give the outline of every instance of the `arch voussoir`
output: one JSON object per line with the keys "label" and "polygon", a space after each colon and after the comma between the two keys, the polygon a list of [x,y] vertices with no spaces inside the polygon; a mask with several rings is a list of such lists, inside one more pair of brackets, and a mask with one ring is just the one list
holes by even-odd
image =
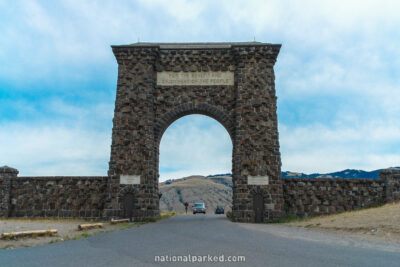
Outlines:
{"label": "arch voussoir", "polygon": [[222,124],[232,138],[234,126],[232,120],[230,120],[226,112],[211,105],[206,103],[201,103],[197,104],[191,103],[185,103],[172,107],[171,110],[156,120],[154,128],[154,140],[159,143],[163,134],[168,127],[176,120],[184,116],[194,114],[200,114],[208,116],[215,119]]}

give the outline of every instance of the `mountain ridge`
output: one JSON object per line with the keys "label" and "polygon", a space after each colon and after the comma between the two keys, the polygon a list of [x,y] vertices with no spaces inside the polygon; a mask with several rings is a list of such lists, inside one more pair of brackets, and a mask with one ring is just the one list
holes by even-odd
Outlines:
{"label": "mountain ridge", "polygon": [[[304,173],[286,171],[282,172],[282,178],[357,178],[374,179],[378,179],[379,177],[378,173],[384,169],[380,169],[369,171],[360,170],[354,169],[345,169],[345,170],[328,173],[323,174],[319,173],[306,174]],[[400,169],[400,167],[394,167],[399,169]]]}
{"label": "mountain ridge", "polygon": [[[380,169],[369,171],[367,171],[355,169],[345,169],[345,170],[328,173],[314,173],[308,174],[300,172],[285,171],[281,172],[282,178],[358,178],[375,179],[379,178],[379,172],[383,170],[384,169]],[[225,174],[218,174],[205,176],[208,177],[229,176],[233,176],[229,173]],[[396,168],[400,169],[400,167],[393,167]]]}

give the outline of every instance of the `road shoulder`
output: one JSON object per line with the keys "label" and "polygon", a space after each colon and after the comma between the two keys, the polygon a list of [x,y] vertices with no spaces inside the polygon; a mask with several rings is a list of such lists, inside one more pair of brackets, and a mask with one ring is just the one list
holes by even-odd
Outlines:
{"label": "road shoulder", "polygon": [[375,249],[384,251],[395,252],[400,252],[400,245],[395,243],[370,240],[352,236],[349,236],[342,233],[333,233],[325,232],[313,229],[307,229],[294,226],[290,226],[275,224],[261,224],[241,223],[237,223],[237,225],[246,229],[265,233],[280,237],[291,239],[295,239],[318,243],[331,245],[348,246],[353,247]]}

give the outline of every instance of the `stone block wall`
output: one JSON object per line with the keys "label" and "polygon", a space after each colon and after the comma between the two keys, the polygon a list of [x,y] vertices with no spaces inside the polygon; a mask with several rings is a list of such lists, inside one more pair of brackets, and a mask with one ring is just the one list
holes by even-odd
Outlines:
{"label": "stone block wall", "polygon": [[287,213],[303,217],[330,214],[358,209],[375,205],[386,203],[385,181],[378,179],[367,179],[311,178],[283,178],[283,189],[284,193],[285,209]]}
{"label": "stone block wall", "polygon": [[282,178],[285,204],[285,211],[290,214],[294,214],[300,216],[311,216],[331,214],[339,212],[354,210],[377,205],[394,202],[400,200],[400,169],[394,168],[383,169],[379,174],[379,179],[355,179],[327,178]]}
{"label": "stone block wall", "polygon": [[[106,218],[122,216],[121,212],[111,215],[106,213],[107,190],[108,182],[111,178],[107,176],[85,177],[17,177],[18,170],[5,166],[0,168],[0,217],[15,217],[26,216],[57,217]],[[398,201],[400,200],[400,169],[390,168],[379,172],[380,179],[292,178],[286,178],[282,179],[285,212],[291,214],[295,214],[299,216],[312,216],[330,214]],[[126,193],[136,193],[136,189],[127,185],[122,191],[119,197]],[[147,214],[139,214],[143,217]]]}
{"label": "stone block wall", "polygon": [[103,213],[106,197],[107,177],[24,177],[18,177],[15,175],[7,180],[0,173],[0,191],[2,199],[0,203],[0,217],[23,217],[21,216],[33,217],[37,216],[42,217],[62,217],[67,218],[71,217],[92,218],[98,218],[103,217]]}
{"label": "stone block wall", "polygon": [[10,194],[11,202],[10,216],[14,217],[27,216],[56,217],[72,217],[95,218],[102,217],[102,212],[104,207],[107,182],[107,177],[18,177],[11,180],[11,190]]}
{"label": "stone block wall", "polygon": [[380,179],[384,181],[385,183],[385,188],[386,202],[389,203],[393,202],[398,201],[400,200],[400,169],[394,168],[390,168],[383,170],[379,173]]}

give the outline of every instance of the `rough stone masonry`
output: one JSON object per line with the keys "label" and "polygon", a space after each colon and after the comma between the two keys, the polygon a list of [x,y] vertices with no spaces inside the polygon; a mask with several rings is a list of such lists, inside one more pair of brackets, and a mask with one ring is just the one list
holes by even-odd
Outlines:
{"label": "rough stone masonry", "polygon": [[264,222],[281,217],[286,213],[294,213],[301,216],[309,216],[332,213],[400,200],[400,170],[389,169],[382,172],[378,180],[352,179],[282,179],[277,122],[274,67],[281,45],[252,42],[248,43],[187,43],[181,44],[141,43],[112,47],[118,66],[118,78],[108,176],[102,177],[18,177],[18,170],[5,166],[0,169],[0,217],[27,216],[105,218],[131,216],[134,221],[148,220],[159,215],[159,145],[164,132],[176,119],[191,114],[201,114],[209,116],[220,122],[230,135],[233,144],[232,161],[233,196],[232,210],[233,220],[240,222]]}
{"label": "rough stone masonry", "polygon": [[171,123],[183,116],[191,114],[204,114],[217,120],[225,127],[231,138],[233,146],[232,160],[233,190],[232,214],[235,221],[250,222],[255,220],[253,198],[255,194],[262,194],[264,201],[262,207],[263,219],[279,218],[282,214],[283,202],[283,192],[280,171],[281,162],[279,149],[277,123],[274,66],[281,46],[254,42],[252,43],[203,43],[181,44],[143,43],[112,47],[118,63],[118,80],[113,127],[111,154],[109,169],[108,197],[105,208],[105,216],[122,216],[126,207],[123,199],[129,194],[134,195],[133,216],[136,220],[148,219],[159,215],[159,192],[158,187],[159,169],[159,146],[163,133]]}

